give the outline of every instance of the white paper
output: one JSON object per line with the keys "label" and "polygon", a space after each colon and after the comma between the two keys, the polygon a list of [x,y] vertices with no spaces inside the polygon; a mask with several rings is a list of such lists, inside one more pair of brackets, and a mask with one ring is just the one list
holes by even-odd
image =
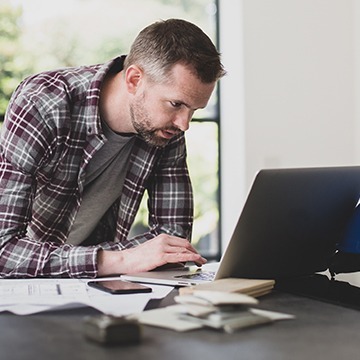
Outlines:
{"label": "white paper", "polygon": [[146,293],[113,295],[96,289],[88,287],[89,305],[106,314],[116,316],[121,316],[140,313],[144,310],[149,300],[154,299],[161,299],[168,295],[173,289],[173,287],[148,284],[145,285],[152,288],[152,293]]}
{"label": "white paper", "polygon": [[283,320],[288,320],[293,319],[296,317],[294,315],[283,313],[266,310],[254,308],[249,309],[252,313],[266,317],[274,321]]}
{"label": "white paper", "polygon": [[133,317],[143,324],[147,325],[165,328],[181,332],[202,328],[203,326],[199,324],[183,320],[179,316],[179,309],[182,305],[174,305],[163,308],[155,309],[143,312]]}
{"label": "white paper", "polygon": [[[150,299],[161,299],[171,292],[173,288],[168,286],[148,285],[153,289],[153,293],[140,294],[118,295],[113,295],[88,287],[87,282],[91,279],[4,279],[0,281],[0,312],[4,311],[8,311],[18,315],[27,315],[50,310],[57,310],[87,306],[92,307],[106,314],[117,316],[122,316],[142,312]],[[119,279],[119,277],[115,277],[110,279]]]}
{"label": "white paper", "polygon": [[59,280],[38,279],[34,280],[0,280],[0,306],[11,304],[20,304],[24,303],[29,304],[43,304],[56,303],[63,304],[67,302],[78,301],[85,301],[88,299],[86,287],[80,284],[78,280]]}

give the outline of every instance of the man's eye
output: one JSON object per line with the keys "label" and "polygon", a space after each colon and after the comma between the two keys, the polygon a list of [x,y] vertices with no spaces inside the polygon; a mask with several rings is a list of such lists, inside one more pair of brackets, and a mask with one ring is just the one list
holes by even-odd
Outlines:
{"label": "man's eye", "polygon": [[170,102],[171,104],[174,108],[178,108],[182,106],[182,103],[178,102]]}

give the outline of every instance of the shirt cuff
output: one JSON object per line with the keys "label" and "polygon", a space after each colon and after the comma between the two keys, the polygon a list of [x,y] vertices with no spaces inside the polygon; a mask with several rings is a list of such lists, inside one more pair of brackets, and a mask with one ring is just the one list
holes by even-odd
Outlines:
{"label": "shirt cuff", "polygon": [[76,246],[69,249],[68,260],[68,268],[69,276],[73,278],[86,277],[91,278],[95,278],[98,272],[97,265],[97,253],[100,248],[98,246],[84,247],[80,246]]}

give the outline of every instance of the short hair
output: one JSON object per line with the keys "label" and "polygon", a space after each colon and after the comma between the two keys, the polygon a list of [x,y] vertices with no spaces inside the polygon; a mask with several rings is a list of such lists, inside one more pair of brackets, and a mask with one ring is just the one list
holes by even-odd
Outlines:
{"label": "short hair", "polygon": [[139,66],[151,79],[160,81],[167,79],[168,73],[175,64],[180,63],[189,66],[203,83],[211,83],[216,81],[226,74],[225,70],[220,60],[220,55],[216,48],[208,36],[197,26],[187,21],[179,19],[168,19],[159,21],[152,24],[143,29],[135,39],[125,60],[124,65],[125,70],[132,64]]}

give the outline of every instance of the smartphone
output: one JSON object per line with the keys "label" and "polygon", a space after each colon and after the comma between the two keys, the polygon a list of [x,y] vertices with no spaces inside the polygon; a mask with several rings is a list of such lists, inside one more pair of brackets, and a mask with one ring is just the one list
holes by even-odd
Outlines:
{"label": "smartphone", "polygon": [[92,281],[88,282],[88,285],[94,288],[113,294],[121,294],[142,293],[147,293],[152,292],[151,288],[141,284],[120,280],[105,280],[103,281]]}

